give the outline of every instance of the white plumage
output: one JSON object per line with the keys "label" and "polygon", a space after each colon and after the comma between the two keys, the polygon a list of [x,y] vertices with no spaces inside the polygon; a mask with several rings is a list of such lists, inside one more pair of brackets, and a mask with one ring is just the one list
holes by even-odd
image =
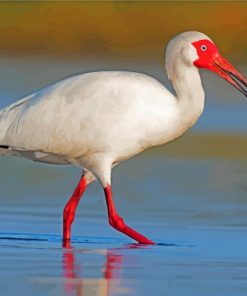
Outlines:
{"label": "white plumage", "polygon": [[[87,184],[97,178],[102,184],[104,188],[111,184],[111,167],[135,155],[148,148],[166,143],[178,137],[196,122],[204,107],[204,94],[198,69],[195,63],[200,57],[204,61],[198,54],[200,48],[192,44],[201,40],[208,41],[214,47],[213,42],[204,34],[197,32],[187,32],[179,35],[169,43],[166,53],[166,67],[168,76],[172,83],[176,96],[171,93],[157,80],[149,76],[139,73],[110,71],[89,73],[72,77],[49,86],[7,107],[0,112],[0,154],[14,154],[26,157],[36,161],[61,164],[74,164],[82,168],[86,173]],[[144,240],[129,235],[141,242],[148,242]]]}
{"label": "white plumage", "polygon": [[[66,79],[47,87],[9,106],[1,111],[0,118],[0,144],[9,147],[8,154],[17,154],[38,161],[57,163],[72,163],[92,172],[98,176],[104,185],[111,180],[99,174],[99,168],[106,165],[108,170],[111,165],[122,161],[150,147],[163,144],[179,136],[195,121],[202,111],[202,106],[194,106],[193,97],[182,105],[183,97],[180,101],[172,94],[157,80],[149,76],[140,73],[108,71],[83,74]],[[198,72],[194,66],[194,71],[189,75],[188,80],[193,74],[197,79],[200,99],[197,94],[196,100],[203,104],[203,93]],[[196,89],[190,89],[186,86],[192,94]],[[184,104],[184,109],[179,108]],[[181,112],[186,113],[181,117]],[[7,153],[4,149],[2,153]]]}

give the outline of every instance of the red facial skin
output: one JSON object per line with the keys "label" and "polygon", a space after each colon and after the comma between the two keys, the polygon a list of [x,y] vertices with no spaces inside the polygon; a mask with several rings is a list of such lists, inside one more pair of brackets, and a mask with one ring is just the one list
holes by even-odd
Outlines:
{"label": "red facial skin", "polygon": [[[196,42],[193,42],[192,45],[196,48],[199,59],[195,60],[193,64],[199,68],[206,68],[210,70],[214,70],[212,68],[212,61],[218,57],[219,55],[219,53],[217,48],[210,40],[204,39],[206,40],[200,40]],[[207,48],[204,52],[202,49],[202,46],[206,46]]]}
{"label": "red facial skin", "polygon": [[[221,56],[217,48],[214,43],[209,40],[205,39],[201,40],[191,43],[196,48],[197,52],[199,58],[194,61],[194,65],[199,68],[205,68],[210,70],[216,73],[225,79],[246,96],[247,96],[247,89],[246,91],[247,83],[247,79],[241,74],[226,60]],[[203,50],[203,46],[204,48],[206,50]]]}

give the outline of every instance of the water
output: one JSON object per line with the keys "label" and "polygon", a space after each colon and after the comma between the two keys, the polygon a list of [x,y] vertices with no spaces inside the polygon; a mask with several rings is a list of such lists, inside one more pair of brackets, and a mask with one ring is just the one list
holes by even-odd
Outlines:
{"label": "water", "polygon": [[[1,207],[0,212],[0,295],[93,295],[216,295],[246,295],[247,283],[247,240],[246,236],[247,218],[247,201],[246,194],[247,160],[246,155],[247,141],[245,135],[247,125],[242,102],[234,90],[220,92],[216,90],[211,77],[206,75],[209,98],[207,112],[197,126],[186,136],[165,147],[142,154],[114,169],[113,174],[113,190],[117,208],[128,224],[158,243],[154,246],[139,246],[128,238],[108,227],[103,192],[98,183],[90,185],[79,206],[73,227],[71,248],[62,248],[61,235],[62,209],[80,177],[80,169],[72,167],[44,165],[17,158],[0,158]],[[21,65],[17,60],[8,65],[5,58],[0,71],[1,81],[1,107],[18,97],[59,78],[66,72],[76,72],[79,66],[72,62],[58,66],[46,78],[44,74],[45,65],[41,67],[40,77],[37,73],[37,60]],[[22,83],[18,82],[21,69],[27,74],[22,77]],[[10,87],[10,75],[16,82],[16,86]],[[159,76],[159,70],[154,67],[149,70]],[[229,125],[233,135],[227,135]],[[47,63],[47,67],[51,67],[55,64]],[[211,134],[215,129],[218,134]]]}

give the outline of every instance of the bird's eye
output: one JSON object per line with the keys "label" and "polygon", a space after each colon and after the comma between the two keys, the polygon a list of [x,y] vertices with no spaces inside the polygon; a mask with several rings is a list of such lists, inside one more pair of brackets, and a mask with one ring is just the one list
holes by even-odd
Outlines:
{"label": "bird's eye", "polygon": [[201,49],[202,51],[206,51],[207,50],[207,46],[205,45],[201,45]]}

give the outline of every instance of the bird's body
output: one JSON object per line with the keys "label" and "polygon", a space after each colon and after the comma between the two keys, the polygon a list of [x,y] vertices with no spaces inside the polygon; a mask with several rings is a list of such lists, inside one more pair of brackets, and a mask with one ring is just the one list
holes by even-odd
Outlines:
{"label": "bird's body", "polygon": [[[111,168],[117,164],[151,147],[164,144],[178,137],[194,124],[202,112],[204,105],[204,94],[198,68],[205,67],[218,73],[246,95],[246,91],[243,87],[246,83],[246,79],[221,57],[212,41],[204,34],[197,32],[187,32],[177,36],[168,45],[166,57],[166,69],[175,91],[176,95],[167,90],[159,81],[149,76],[139,73],[115,71],[87,73],[69,78],[47,87],[7,107],[0,112],[0,154],[20,155],[36,161],[59,164],[73,164],[79,166],[85,172],[64,211],[64,241],[70,240],[70,228],[74,218],[75,210],[82,194],[88,184],[96,178],[100,181],[105,191],[110,225],[141,243],[154,243],[124,224],[123,220],[119,217],[113,204],[111,189]],[[236,83],[237,78],[242,84]]]}
{"label": "bird's body", "polygon": [[[0,116],[1,136],[0,145],[6,145],[15,150],[34,151],[53,154],[63,158],[67,162],[78,162],[90,155],[99,153],[108,154],[114,161],[118,161],[156,144],[160,144],[173,137],[178,124],[179,117],[176,113],[176,100],[159,82],[147,76],[141,74],[120,72],[96,72],[73,77],[46,88],[30,96],[3,110]],[[170,124],[174,127],[174,132],[167,128]]]}
{"label": "bird's body", "polygon": [[[2,110],[0,114],[0,145],[9,147],[8,151],[1,149],[2,153],[17,154],[36,161],[61,164],[75,164],[87,170],[97,170],[92,163],[92,159],[98,158],[103,160],[106,158],[114,164],[118,163],[135,155],[148,148],[166,143],[181,135],[189,127],[184,117],[180,113],[180,102],[157,80],[149,76],[140,73],[126,72],[94,72],[76,76],[69,78],[47,87],[27,97],[22,99]],[[194,121],[200,114],[195,112],[190,112],[191,116],[186,120]]]}

